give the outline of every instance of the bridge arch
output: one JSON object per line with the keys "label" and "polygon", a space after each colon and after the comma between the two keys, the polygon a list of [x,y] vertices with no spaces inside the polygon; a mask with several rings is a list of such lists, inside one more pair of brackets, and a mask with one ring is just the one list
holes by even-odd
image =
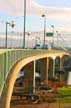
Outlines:
{"label": "bridge arch", "polygon": [[8,77],[7,84],[8,82],[7,86],[6,91],[7,96],[6,94],[6,100],[5,98],[6,102],[5,100],[6,104],[5,102],[5,108],[10,108],[10,103],[13,90],[14,84],[16,80],[16,78],[20,70],[26,65],[31,62],[39,59],[40,57],[40,59],[43,58],[47,57],[47,54],[43,54],[45,55],[41,55],[29,57],[22,59],[15,64],[12,68]]}
{"label": "bridge arch", "polygon": [[[31,62],[39,59],[51,57],[53,60],[54,58],[55,57],[59,55],[60,57],[60,53],[56,54],[52,54],[54,53],[50,54],[37,54],[34,56],[30,56],[20,59],[22,60],[17,60],[19,61],[15,63],[15,64],[11,69],[9,73],[10,73],[8,77],[6,83],[7,81],[6,85],[7,84],[4,88],[5,88],[5,96],[6,94],[4,101],[5,105],[4,103],[4,107],[1,108],[10,108],[10,103],[13,89],[16,78],[19,72],[22,68],[23,67],[29,63]],[[62,54],[61,53],[61,55],[62,55]]]}

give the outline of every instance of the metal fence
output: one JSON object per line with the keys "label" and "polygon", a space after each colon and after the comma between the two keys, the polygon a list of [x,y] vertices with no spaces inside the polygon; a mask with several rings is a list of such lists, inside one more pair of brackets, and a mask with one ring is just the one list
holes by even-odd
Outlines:
{"label": "metal fence", "polygon": [[27,57],[40,54],[51,53],[56,53],[61,51],[52,51],[37,49],[39,50],[33,49],[34,50],[30,49],[2,49],[4,50],[0,50],[0,96],[1,96],[4,85],[7,77],[10,71],[10,70],[15,63],[19,60],[25,57]]}

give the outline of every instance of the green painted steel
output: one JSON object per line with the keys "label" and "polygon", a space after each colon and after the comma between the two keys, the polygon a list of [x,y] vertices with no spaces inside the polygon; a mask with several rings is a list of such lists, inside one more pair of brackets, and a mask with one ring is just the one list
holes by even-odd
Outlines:
{"label": "green painted steel", "polygon": [[10,71],[10,70],[15,63],[19,60],[23,58],[35,55],[47,53],[56,53],[61,51],[53,51],[43,50],[37,49],[39,50],[31,49],[1,49],[0,52],[0,97],[2,92],[2,91],[7,77]]}

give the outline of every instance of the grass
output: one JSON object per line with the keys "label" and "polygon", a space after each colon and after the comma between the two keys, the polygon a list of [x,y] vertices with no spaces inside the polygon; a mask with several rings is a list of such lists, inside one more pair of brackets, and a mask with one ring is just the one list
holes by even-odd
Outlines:
{"label": "grass", "polygon": [[58,88],[58,93],[64,96],[68,96],[67,97],[57,98],[55,99],[58,104],[58,102],[63,103],[71,103],[71,86],[69,87]]}
{"label": "grass", "polygon": [[65,95],[70,96],[71,96],[71,86],[69,87],[58,88],[58,92],[61,94],[67,96]]}
{"label": "grass", "polygon": [[71,103],[71,98],[56,98],[55,101],[57,103]]}

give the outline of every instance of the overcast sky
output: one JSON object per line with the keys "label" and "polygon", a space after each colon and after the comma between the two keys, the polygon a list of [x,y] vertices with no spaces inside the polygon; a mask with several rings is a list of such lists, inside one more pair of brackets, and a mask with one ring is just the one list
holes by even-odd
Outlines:
{"label": "overcast sky", "polygon": [[[55,31],[57,30],[61,33],[65,32],[63,33],[71,32],[71,0],[26,0],[26,5],[27,9],[25,10],[27,10],[26,15],[27,13],[26,20],[26,31],[39,31],[43,30],[44,22],[44,18],[41,17],[43,13],[44,14],[46,15],[46,27],[47,31],[52,31],[51,25],[54,25]],[[16,25],[13,29],[10,27],[8,27],[8,31],[23,31],[24,23],[23,24],[24,20],[23,22],[24,16],[23,18],[24,14],[24,0],[0,0],[0,31],[5,31],[5,26],[6,28],[5,23],[7,21],[12,21],[12,20],[16,21]]]}
{"label": "overcast sky", "polygon": [[[52,28],[49,27],[52,25],[56,26],[55,27],[55,30],[59,29],[57,30],[62,31],[71,31],[71,0],[26,0],[27,14],[26,26],[26,30],[31,31],[43,30],[44,19],[41,17],[43,13],[44,14],[45,14],[47,19],[46,24],[47,22],[47,30]],[[5,30],[4,24],[5,26],[5,21],[7,20],[9,21],[14,20],[16,21],[16,25],[14,29],[14,30],[18,31],[16,30],[22,31],[23,29],[23,24],[24,8],[24,0],[0,0],[0,26],[1,24],[0,32],[2,29]],[[3,19],[3,23],[2,21]]]}
{"label": "overcast sky", "polygon": [[51,25],[54,25],[56,30],[59,29],[61,31],[71,31],[71,20],[70,22],[71,18],[71,0],[29,0],[29,2],[27,2],[29,5],[29,9],[27,4],[27,6],[28,10],[27,8],[27,16],[29,12],[29,17],[27,17],[27,23],[28,27],[27,28],[31,30],[37,30],[41,29],[39,30],[43,29],[43,23],[44,23],[43,21],[42,14],[45,14],[47,19],[46,24],[47,22],[47,29],[50,28]]}
{"label": "overcast sky", "polygon": [[[27,7],[26,12],[27,13],[26,20],[26,31],[39,31],[43,30],[44,24],[44,18],[41,17],[43,13],[44,14],[46,15],[46,25],[47,25],[46,27],[47,31],[52,31],[51,25],[54,25],[55,31],[58,30],[62,35],[63,31],[65,34],[66,32],[68,37],[68,33],[67,32],[71,33],[71,0],[26,0],[26,9]],[[24,17],[24,0],[0,0],[0,32],[3,31],[5,31],[6,27],[5,29],[5,22],[8,21],[12,21],[12,20],[16,21],[16,24],[15,28],[8,27],[8,31],[23,31],[24,23],[23,24],[24,20],[23,21]],[[70,39],[70,34],[69,37]]]}

